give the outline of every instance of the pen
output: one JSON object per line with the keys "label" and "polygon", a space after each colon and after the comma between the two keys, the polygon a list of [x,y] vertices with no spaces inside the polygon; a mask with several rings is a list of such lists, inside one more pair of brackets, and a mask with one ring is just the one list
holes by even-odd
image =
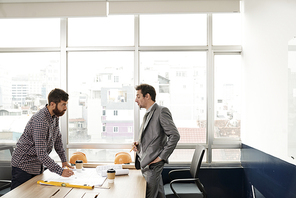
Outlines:
{"label": "pen", "polygon": [[130,152],[136,147],[136,143],[134,143],[132,149],[131,148]]}

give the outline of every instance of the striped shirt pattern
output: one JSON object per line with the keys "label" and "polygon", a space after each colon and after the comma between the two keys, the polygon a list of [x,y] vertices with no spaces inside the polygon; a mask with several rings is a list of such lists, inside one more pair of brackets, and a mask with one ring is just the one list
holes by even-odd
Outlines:
{"label": "striped shirt pattern", "polygon": [[60,131],[59,126],[59,118],[56,116],[51,116],[48,110],[47,105],[39,111],[34,115],[31,118],[27,124],[23,133],[16,145],[16,149],[13,153],[11,163],[13,167],[17,167],[25,171],[30,174],[39,174],[43,172],[42,165],[47,167],[50,171],[62,175],[63,168],[59,165],[52,159],[48,156],[54,147],[62,162],[66,162],[65,150],[63,148],[62,140]]}

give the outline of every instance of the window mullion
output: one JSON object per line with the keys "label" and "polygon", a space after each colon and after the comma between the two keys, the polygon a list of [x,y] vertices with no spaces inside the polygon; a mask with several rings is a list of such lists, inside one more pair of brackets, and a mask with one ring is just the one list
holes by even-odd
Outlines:
{"label": "window mullion", "polygon": [[[139,15],[135,15],[134,20],[134,35],[135,33],[134,44],[135,48],[134,55],[134,84],[137,85],[139,84],[140,80],[139,78],[140,74],[140,70],[139,65],[140,67],[139,60],[140,62],[139,53],[139,39],[140,41],[139,34],[140,30],[139,19]],[[134,103],[134,138],[135,142],[139,137],[138,130],[140,127],[140,121],[139,117],[140,115],[140,111],[138,107],[137,109],[137,105],[138,104]]]}
{"label": "window mullion", "polygon": [[[67,90],[68,92],[67,80],[68,76],[67,67],[67,54],[66,50],[67,44],[67,23],[68,19],[66,18],[61,18],[60,23],[60,72],[60,86],[63,90]],[[68,110],[64,117],[63,115],[60,119],[61,121],[61,127],[62,139],[63,145],[67,155],[67,159],[69,159],[69,154],[67,149],[68,145]]]}
{"label": "window mullion", "polygon": [[214,56],[212,48],[212,14],[208,14],[207,29],[207,37],[208,37],[207,41],[208,45],[207,62],[207,138],[208,150],[206,158],[208,164],[212,162],[212,147],[214,135],[214,65],[213,60],[214,60],[213,56]]}

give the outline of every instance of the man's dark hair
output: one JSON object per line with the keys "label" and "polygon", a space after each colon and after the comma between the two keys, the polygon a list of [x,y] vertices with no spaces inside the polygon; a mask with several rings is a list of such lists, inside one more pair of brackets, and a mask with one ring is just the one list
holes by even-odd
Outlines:
{"label": "man's dark hair", "polygon": [[48,95],[48,103],[49,105],[52,101],[53,102],[57,104],[60,102],[62,101],[60,100],[67,101],[68,101],[69,96],[68,93],[67,93],[61,89],[56,88],[52,90]]}
{"label": "man's dark hair", "polygon": [[139,90],[141,90],[141,93],[143,94],[144,98],[148,92],[149,93],[151,97],[152,101],[156,102],[155,101],[156,96],[156,92],[153,86],[146,84],[141,84],[136,87],[137,92]]}

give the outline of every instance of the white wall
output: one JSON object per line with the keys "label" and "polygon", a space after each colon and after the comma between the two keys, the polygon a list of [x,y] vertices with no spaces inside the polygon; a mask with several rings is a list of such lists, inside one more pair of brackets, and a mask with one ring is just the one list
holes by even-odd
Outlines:
{"label": "white wall", "polygon": [[288,126],[288,92],[288,75],[287,71],[288,65],[288,41],[292,39],[296,34],[296,0],[242,0],[243,26],[243,44],[244,84],[244,104],[242,130],[242,142],[286,161],[296,164],[296,160],[291,160],[288,156],[287,146],[288,134],[287,128]]}

